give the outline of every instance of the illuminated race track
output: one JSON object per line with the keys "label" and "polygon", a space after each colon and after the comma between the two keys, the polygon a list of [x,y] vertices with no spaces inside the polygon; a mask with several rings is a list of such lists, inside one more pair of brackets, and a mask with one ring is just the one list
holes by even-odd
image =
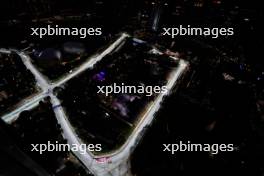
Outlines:
{"label": "illuminated race track", "polygon": [[[155,114],[159,109],[164,97],[168,95],[184,72],[188,65],[184,60],[173,58],[179,60],[179,65],[171,72],[166,87],[167,85],[168,92],[159,94],[147,109],[140,119],[135,128],[126,141],[120,148],[108,154],[100,155],[95,155],[88,151],[83,154],[77,151],[73,152],[76,157],[96,176],[112,176],[110,175],[119,176],[124,175],[128,170],[128,161],[131,154],[143,136],[146,128],[150,125],[153,120]],[[49,95],[56,118],[62,129],[63,137],[67,140],[70,145],[75,144],[82,144],[81,140],[73,129],[63,108],[60,101],[53,93],[53,89],[62,85],[89,68],[91,68],[98,62],[120,45],[128,36],[127,34],[122,34],[117,40],[110,45],[107,49],[91,58],[70,73],[62,77],[57,81],[53,83],[40,73],[36,67],[32,63],[30,57],[23,52],[13,49],[10,51],[17,53],[27,68],[34,76],[38,85],[42,91],[38,94],[30,98],[23,101],[20,106],[13,111],[3,116],[2,118],[5,122],[10,123],[17,119],[20,113],[25,110],[29,110],[37,106],[42,99]],[[8,50],[2,50],[8,53]]]}

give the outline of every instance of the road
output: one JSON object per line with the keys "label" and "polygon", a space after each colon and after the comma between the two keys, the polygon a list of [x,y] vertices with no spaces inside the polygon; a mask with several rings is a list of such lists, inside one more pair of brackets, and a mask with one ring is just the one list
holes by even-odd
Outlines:
{"label": "road", "polygon": [[[13,111],[1,117],[5,122],[10,123],[17,119],[20,113],[25,110],[29,110],[37,106],[39,102],[44,98],[48,96],[50,97],[54,112],[58,122],[61,126],[63,131],[63,135],[70,145],[75,144],[81,144],[81,143],[75,132],[72,127],[68,121],[66,114],[61,106],[61,102],[53,93],[53,89],[57,87],[62,85],[86,70],[86,69],[91,68],[99,61],[116,48],[128,35],[123,33],[119,38],[106,49],[101,53],[96,55],[96,56],[89,59],[78,67],[71,73],[64,76],[57,82],[53,83],[40,73],[36,67],[32,63],[30,57],[23,52],[13,49],[8,50],[6,49],[0,49],[0,52],[5,53],[9,53],[14,52],[18,54],[26,67],[34,76],[37,83],[38,87],[40,87],[42,91],[36,95],[21,102],[21,106],[18,107]],[[105,175],[101,173],[108,172],[97,163],[92,153],[88,152],[82,155],[80,152],[74,152],[75,156],[91,171],[96,175]]]}
{"label": "road", "polygon": [[32,71],[31,72],[34,76],[38,85],[44,92],[48,90],[49,86],[49,85],[48,81],[49,82],[38,70],[32,63],[31,60],[31,58],[23,52],[20,52],[16,50],[12,50],[15,52],[19,55],[22,61],[28,70]]}
{"label": "road", "polygon": [[179,60],[179,65],[170,75],[170,77],[168,82],[166,86],[168,90],[166,94],[159,94],[152,104],[151,105],[146,111],[134,131],[123,146],[114,152],[110,154],[101,156],[99,157],[110,157],[112,162],[112,163],[107,165],[109,169],[113,169],[115,168],[127,159],[128,159],[131,153],[137,145],[140,139],[142,138],[143,134],[141,134],[144,129],[145,128],[149,126],[153,120],[154,116],[154,115],[159,109],[164,96],[167,96],[173,88],[176,83],[183,73],[188,66],[188,63],[183,60]]}
{"label": "road", "polygon": [[[145,130],[144,129],[150,125],[153,120],[155,113],[160,109],[160,104],[165,96],[170,93],[170,92],[188,65],[185,61],[179,59],[179,65],[176,69],[172,71],[168,80],[167,86],[168,92],[163,94],[158,95],[152,103],[146,110],[144,114],[141,119],[132,133],[128,138],[124,145],[115,151],[109,154],[105,155],[96,156],[92,153],[88,151],[84,154],[82,154],[79,152],[74,152],[75,156],[93,173],[98,176],[123,175],[123,173],[127,171],[127,165],[128,159],[131,153],[137,145],[139,141],[142,137]],[[89,59],[84,63],[78,67],[71,73],[64,76],[58,81],[54,83],[51,82],[39,72],[37,68],[32,64],[29,56],[22,52],[15,50],[11,50],[18,54],[21,58],[26,67],[31,71],[35,78],[38,85],[42,90],[42,92],[35,96],[29,99],[24,101],[21,106],[14,111],[2,117],[8,124],[15,120],[18,116],[20,112],[33,108],[38,105],[39,101],[48,96],[51,98],[51,101],[56,118],[62,129],[64,138],[67,140],[70,145],[75,144],[81,144],[82,142],[77,135],[69,122],[66,114],[62,106],[60,101],[53,93],[53,89],[64,84],[84,71],[89,68],[92,68],[95,64],[120,45],[124,39],[129,36],[127,34],[123,34],[105,50],[101,53]],[[111,162],[99,163],[97,161],[98,158],[109,158]]]}
{"label": "road", "polygon": [[88,59],[88,61],[83,64],[75,70],[70,74],[69,74],[53,84],[52,83],[52,87],[56,87],[60,86],[74,77],[81,73],[87,69],[92,67],[99,61],[108,54],[116,48],[128,35],[124,33],[118,38],[118,39],[105,50],[101,53],[100,54],[95,56],[94,58]]}
{"label": "road", "polygon": [[40,73],[36,67],[32,64],[31,59],[30,57],[23,52],[13,49],[8,50],[6,49],[0,49],[0,53],[9,53],[14,52],[18,54],[21,58],[22,61],[27,68],[31,71],[35,78],[37,83],[38,87],[40,87],[42,91],[36,95],[25,100],[19,103],[20,105],[13,111],[8,113],[1,117],[2,119],[8,123],[10,123],[15,120],[16,120],[17,116],[24,110],[28,110],[34,108],[38,103],[40,101],[51,93],[54,88],[60,86],[84,71],[89,68],[90,68],[99,61],[106,55],[112,51],[117,46],[128,36],[127,34],[123,33],[120,37],[105,50],[101,53],[89,59],[78,67],[70,74],[65,75],[58,81],[54,83],[50,81]]}
{"label": "road", "polygon": [[29,110],[37,106],[42,99],[48,96],[48,95],[42,93],[38,93],[38,94],[33,96],[33,97],[26,99],[19,103],[19,105],[22,105],[18,107],[13,111],[1,117],[5,122],[10,123],[11,123],[16,120],[19,115],[22,111]]}
{"label": "road", "polygon": [[[62,134],[65,139],[67,139],[68,144],[73,145],[73,144],[77,144],[80,145],[81,143],[78,138],[77,138],[75,133],[67,119],[66,115],[63,108],[62,108],[60,100],[55,96],[52,94],[50,94],[51,101],[56,118],[62,129],[63,133],[64,134]],[[84,154],[81,154],[80,152],[74,151],[76,152],[73,152],[78,159],[91,171],[93,172],[91,165],[93,161],[93,158],[88,153]]]}

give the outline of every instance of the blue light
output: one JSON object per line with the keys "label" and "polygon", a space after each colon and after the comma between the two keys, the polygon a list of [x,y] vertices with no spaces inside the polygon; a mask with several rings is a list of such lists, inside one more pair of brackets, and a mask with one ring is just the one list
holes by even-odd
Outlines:
{"label": "blue light", "polygon": [[99,73],[101,76],[105,76],[107,74],[103,71],[102,71]]}
{"label": "blue light", "polygon": [[95,79],[99,81],[104,81],[105,80],[106,72],[104,71],[100,71],[100,72],[94,75],[93,78],[94,79]]}

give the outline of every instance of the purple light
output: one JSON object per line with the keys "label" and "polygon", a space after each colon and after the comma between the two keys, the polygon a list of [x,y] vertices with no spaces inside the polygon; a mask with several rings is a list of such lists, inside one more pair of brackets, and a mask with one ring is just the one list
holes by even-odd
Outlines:
{"label": "purple light", "polygon": [[106,72],[104,71],[102,71],[98,73],[93,76],[93,80],[94,79],[98,81],[104,81],[105,80]]}
{"label": "purple light", "polygon": [[107,74],[103,71],[102,71],[99,73],[101,76],[105,76]]}

